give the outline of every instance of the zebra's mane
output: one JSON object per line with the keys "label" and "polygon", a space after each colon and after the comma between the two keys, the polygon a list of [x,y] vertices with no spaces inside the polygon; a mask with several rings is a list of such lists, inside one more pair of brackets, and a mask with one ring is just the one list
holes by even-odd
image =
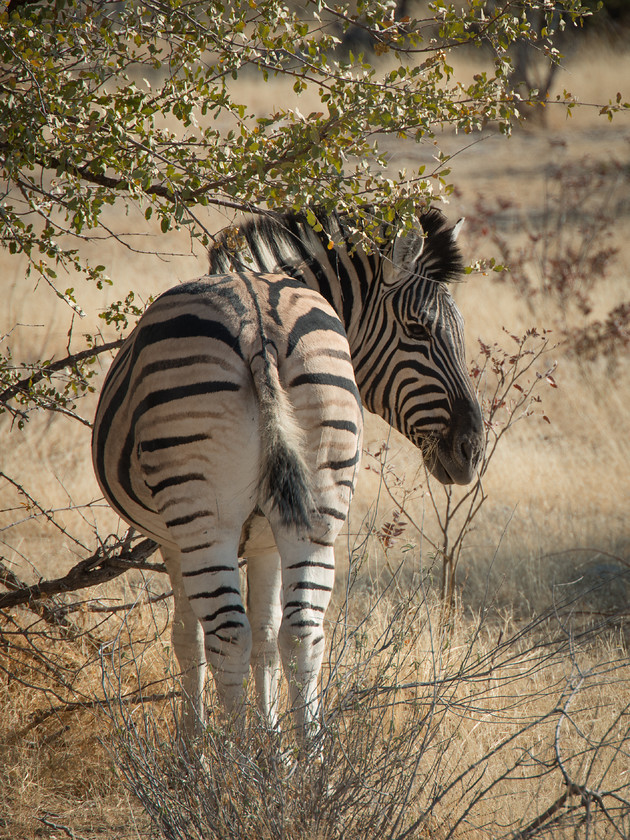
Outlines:
{"label": "zebra's mane", "polygon": [[[311,264],[315,260],[321,260],[323,246],[326,252],[330,252],[330,242],[334,243],[333,253],[342,249],[352,254],[357,247],[358,237],[352,218],[335,213],[328,215],[314,211],[320,230],[316,231],[303,213],[269,213],[247,219],[236,226],[231,226],[220,232],[209,251],[209,274],[213,275],[245,270],[276,273],[280,272],[299,276],[299,266]],[[426,237],[423,252],[423,262],[430,267],[430,279],[439,282],[453,282],[459,279],[464,269],[463,257],[452,235],[453,229],[439,209],[431,208],[418,214],[418,219]],[[395,228],[392,224],[381,236],[382,242],[377,249],[385,259],[391,259]]]}

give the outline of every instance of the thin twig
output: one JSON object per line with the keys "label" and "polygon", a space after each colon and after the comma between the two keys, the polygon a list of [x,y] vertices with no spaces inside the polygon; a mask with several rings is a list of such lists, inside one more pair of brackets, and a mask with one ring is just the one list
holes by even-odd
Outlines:
{"label": "thin twig", "polygon": [[[70,701],[38,712],[27,725],[9,735],[6,739],[6,743],[10,744],[20,741],[31,731],[53,716],[101,707],[105,701],[100,697],[88,700]],[[148,695],[136,692],[121,696],[116,700],[122,704],[149,703],[154,703],[177,698],[182,694],[177,689],[166,692]]]}
{"label": "thin twig", "polygon": [[91,612],[115,613],[121,611],[129,611],[139,606],[157,603],[170,598],[173,594],[172,590],[155,596],[150,597],[145,600],[138,600],[114,606],[98,605],[90,605],[87,609]]}

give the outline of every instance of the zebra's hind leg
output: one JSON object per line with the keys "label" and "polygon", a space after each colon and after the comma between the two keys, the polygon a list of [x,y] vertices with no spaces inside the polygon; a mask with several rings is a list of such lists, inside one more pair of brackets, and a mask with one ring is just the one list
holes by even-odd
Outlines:
{"label": "zebra's hind leg", "polygon": [[229,724],[235,727],[237,731],[242,728],[244,717],[245,690],[249,672],[252,643],[252,634],[241,596],[238,564],[237,543],[215,540],[201,551],[186,556],[182,567],[184,586],[193,610],[201,623],[205,640],[206,659],[212,670],[219,701]]}
{"label": "zebra's hind leg", "polygon": [[303,746],[319,731],[318,714],[318,677],[325,649],[324,618],[332,593],[334,578],[334,551],[332,546],[315,544],[305,540],[280,538],[276,535],[282,559],[283,587],[283,612],[278,641],[284,671],[289,685],[291,705],[298,739]]}
{"label": "zebra's hind leg", "polygon": [[161,547],[161,551],[172,585],[174,600],[174,612],[172,628],[172,642],[181,673],[182,698],[181,717],[181,729],[184,739],[189,742],[202,734],[205,715],[204,694],[206,663],[203,630],[186,594],[181,571],[181,557],[178,548]]}
{"label": "zebra's hind leg", "polygon": [[280,676],[281,670],[278,646],[278,635],[282,617],[281,596],[282,577],[279,553],[275,550],[262,554],[248,555],[247,565],[248,597],[248,614],[252,631],[252,669],[254,676],[258,706],[266,726],[272,732],[277,729]]}

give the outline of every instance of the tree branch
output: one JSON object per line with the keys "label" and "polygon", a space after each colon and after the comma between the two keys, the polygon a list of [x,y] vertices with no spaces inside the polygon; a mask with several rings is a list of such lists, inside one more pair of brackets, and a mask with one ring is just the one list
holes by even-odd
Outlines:
{"label": "tree branch", "polygon": [[28,603],[57,594],[83,589],[106,582],[131,569],[138,569],[165,572],[163,564],[150,564],[145,562],[157,549],[157,544],[149,539],[144,539],[132,549],[124,548],[116,556],[111,556],[110,550],[101,547],[90,557],[79,562],[65,576],[51,580],[41,581],[31,586],[23,586],[13,589],[11,575],[14,583],[18,579],[0,563],[1,581],[13,590],[0,594],[0,610]]}
{"label": "tree branch", "polygon": [[82,361],[107,351],[119,348],[125,339],[120,338],[93,348],[89,348],[67,356],[46,366],[36,373],[22,379],[0,392],[0,405],[5,404],[20,393],[27,393],[37,383],[46,377],[49,373],[58,371]]}
{"label": "tree branch", "polygon": [[566,790],[550,807],[532,821],[523,829],[513,835],[514,840],[527,840],[538,832],[558,811],[564,807],[570,793]]}

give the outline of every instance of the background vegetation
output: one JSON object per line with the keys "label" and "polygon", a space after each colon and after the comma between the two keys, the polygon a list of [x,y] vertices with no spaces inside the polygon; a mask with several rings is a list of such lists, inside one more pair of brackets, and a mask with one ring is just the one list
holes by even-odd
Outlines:
{"label": "background vegetation", "polygon": [[[344,25],[350,13],[320,6],[321,25],[273,3],[234,7],[106,4],[88,8],[79,4],[23,5],[0,25],[0,156],[2,163],[2,377],[0,665],[0,837],[146,837],[156,824],[165,836],[472,836],[628,836],[628,498],[628,146],[628,112],[605,119],[629,97],[619,81],[630,77],[630,55],[606,34],[567,40],[549,95],[519,100],[508,58],[514,36],[539,39],[527,71],[546,79],[550,46],[530,5],[411,8],[408,22],[391,6],[360,7],[360,34],[370,30],[370,64],[358,63]],[[335,608],[330,615],[331,654],[323,678],[325,717],[322,761],[292,767],[290,732],[282,746],[289,764],[270,764],[254,716],[247,767],[211,726],[203,763],[181,762],[172,726],[177,700],[168,630],[168,584],[145,540],[129,536],[100,499],[89,461],[89,427],[101,374],[117,341],[152,295],[204,271],[206,242],[241,210],[322,202],[360,209],[377,199],[380,213],[407,216],[418,202],[439,195],[451,217],[467,216],[462,245],[477,273],[454,291],[467,320],[470,365],[484,401],[492,456],[472,493],[429,485],[415,449],[370,419],[363,475],[340,555]],[[529,119],[509,137],[517,109]]]}

